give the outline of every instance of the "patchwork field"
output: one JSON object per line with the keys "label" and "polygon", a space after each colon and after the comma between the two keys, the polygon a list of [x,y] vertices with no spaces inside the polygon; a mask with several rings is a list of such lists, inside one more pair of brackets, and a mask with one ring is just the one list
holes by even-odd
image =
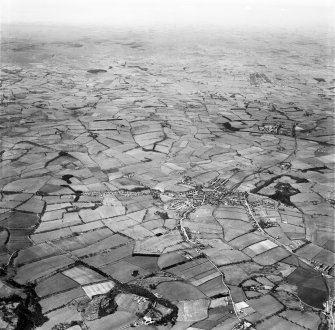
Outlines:
{"label": "patchwork field", "polygon": [[134,328],[158,330],[316,329],[325,330],[331,327],[334,279],[334,170],[335,166],[334,113],[335,84],[333,59],[334,51],[326,35],[317,31],[213,29],[191,29],[141,30],[68,27],[64,35],[54,27],[14,26],[6,26],[1,40],[0,149],[0,329],[83,330],[120,330]]}

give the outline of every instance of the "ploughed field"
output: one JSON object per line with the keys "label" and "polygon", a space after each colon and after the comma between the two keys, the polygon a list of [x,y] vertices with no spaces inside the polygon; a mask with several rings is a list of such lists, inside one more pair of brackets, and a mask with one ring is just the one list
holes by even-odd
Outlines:
{"label": "ploughed field", "polygon": [[300,31],[175,31],[79,29],[58,30],[52,27],[14,27],[6,27],[1,46],[0,163],[0,329],[126,329],[134,326],[143,329],[327,329],[329,325],[329,309],[322,313],[325,303],[332,304],[334,271],[334,137],[333,130],[335,81],[331,73],[332,48],[325,36]]}

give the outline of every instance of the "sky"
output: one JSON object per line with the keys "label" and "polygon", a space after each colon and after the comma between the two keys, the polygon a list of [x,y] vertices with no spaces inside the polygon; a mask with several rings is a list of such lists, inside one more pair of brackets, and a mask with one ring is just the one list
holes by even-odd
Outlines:
{"label": "sky", "polygon": [[328,0],[0,0],[1,23],[28,23],[45,24],[90,25],[146,25],[150,26],[169,25],[173,26],[184,25],[206,25],[271,26],[275,25],[282,26],[305,26],[328,25],[335,20],[334,1]]}

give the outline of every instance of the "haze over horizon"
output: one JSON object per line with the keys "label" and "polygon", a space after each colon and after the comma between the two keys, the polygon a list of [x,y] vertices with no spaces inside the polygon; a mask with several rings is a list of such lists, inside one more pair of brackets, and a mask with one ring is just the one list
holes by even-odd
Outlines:
{"label": "haze over horizon", "polygon": [[223,1],[217,0],[172,0],[168,1],[148,0],[73,0],[70,1],[62,0],[2,0],[0,7],[2,24],[32,23],[37,24],[90,25],[146,26],[150,27],[169,26],[175,27],[182,26],[227,26],[250,27],[307,27],[311,28],[324,27],[333,29],[334,7],[333,2],[326,0],[276,0],[272,1],[260,0],[227,0]]}

